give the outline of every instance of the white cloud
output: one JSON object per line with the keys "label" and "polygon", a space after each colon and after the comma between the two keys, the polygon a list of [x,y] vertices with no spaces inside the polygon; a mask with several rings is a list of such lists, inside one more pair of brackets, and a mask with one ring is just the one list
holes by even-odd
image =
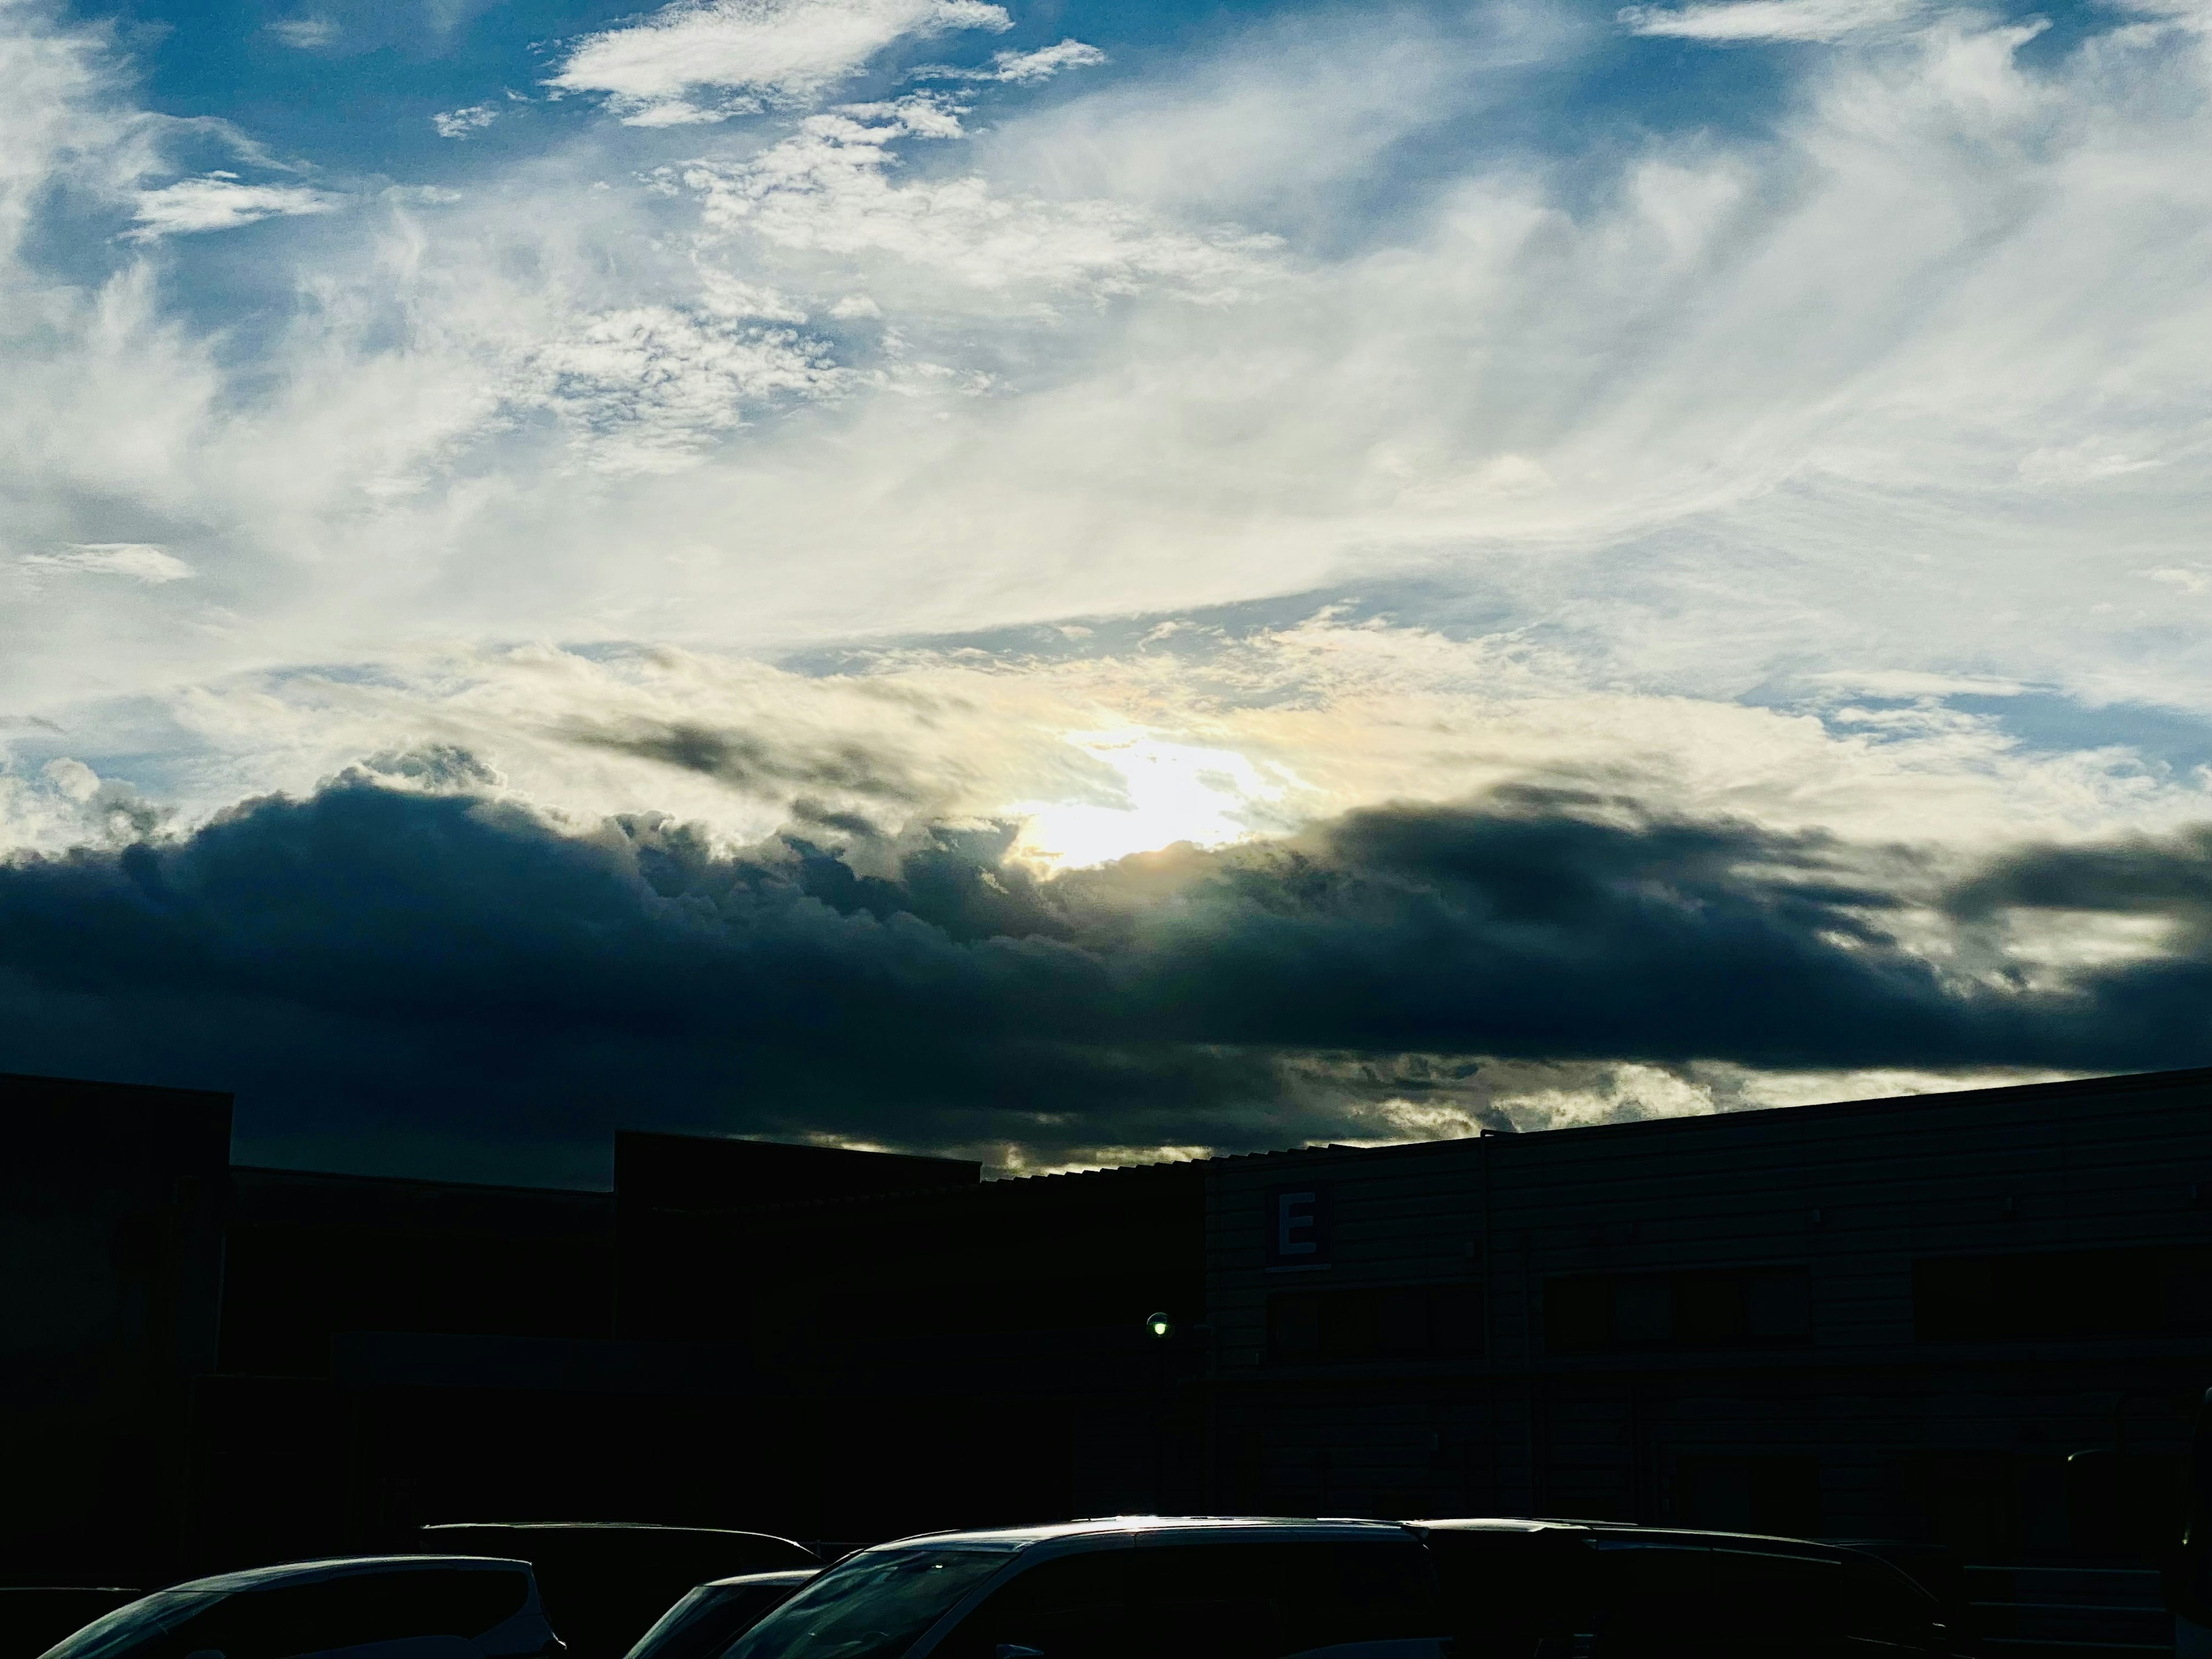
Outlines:
{"label": "white cloud", "polygon": [[479,104],[433,114],[430,118],[438,136],[450,139],[464,139],[493,124],[501,113],[498,106],[488,104]]}
{"label": "white cloud", "polygon": [[213,172],[137,194],[131,240],[146,241],[168,235],[193,234],[238,228],[272,217],[322,214],[334,211],[344,203],[342,196],[307,186],[244,184],[232,173]]}
{"label": "white cloud", "polygon": [[561,91],[601,94],[635,125],[665,125],[674,120],[714,118],[688,103],[688,95],[699,88],[785,100],[808,98],[852,76],[896,40],[973,28],[1003,30],[1012,25],[1004,8],[981,0],[679,0],[641,22],[588,36],[577,45],[547,84]]}
{"label": "white cloud", "polygon": [[[1924,687],[2005,683],[2206,711],[2209,647],[2174,614],[2202,602],[2142,574],[2202,562],[2208,192],[2203,61],[2142,21],[2025,63],[2010,33],[1952,16],[1909,36],[1814,55],[1771,129],[1652,139],[1564,174],[1432,148],[1512,78],[1470,90],[1425,65],[1449,58],[1375,23],[1182,82],[1127,76],[1036,114],[997,110],[987,143],[970,145],[950,107],[909,101],[701,137],[699,179],[638,185],[617,159],[655,152],[610,128],[526,160],[479,156],[463,202],[383,198],[309,238],[269,228],[269,263],[300,300],[250,352],[171,303],[167,264],[111,247],[112,273],[77,289],[25,262],[0,270],[10,314],[41,319],[10,338],[0,419],[0,507],[17,549],[93,540],[114,522],[222,527],[191,542],[204,581],[143,588],[0,570],[23,615],[0,670],[9,707],[57,714],[94,687],[211,683],[247,661],[384,662],[435,638],[623,638],[742,654],[820,640],[1124,615],[1425,576],[1408,611],[1557,643],[1581,684],[1611,687],[1601,717],[1662,753],[1669,720],[1722,732],[1729,699],[1843,668]],[[1980,725],[1905,720],[1856,730],[1871,755],[1957,765],[1924,795],[1812,744],[1790,785],[1814,819],[1916,802],[1907,824],[1989,821],[1970,779],[2002,749]],[[0,178],[130,179],[130,105],[83,46],[37,110],[0,104]],[[1332,799],[1416,778],[1496,775],[1417,749],[1385,698],[1334,695],[1271,759],[1325,754]],[[2093,817],[2164,799],[2124,769],[2037,776]],[[2163,461],[2057,490],[2029,483],[2020,462],[2036,453]],[[1155,721],[1133,701],[1069,729],[1141,726],[1195,749],[1225,742],[1188,710]],[[1416,143],[1432,173],[1376,216],[1371,171]],[[1726,765],[1653,767],[1654,792],[1727,803]],[[1468,755],[1491,752],[1492,714],[1449,712]],[[1516,765],[1568,738],[1548,727],[1498,748]],[[1207,224],[1275,228],[1290,213],[1295,234],[1273,246]],[[264,787],[264,757],[223,775],[243,790]],[[1746,746],[1800,728],[1761,714]],[[1426,757],[1364,772],[1359,753]]]}
{"label": "white cloud", "polygon": [[1115,202],[1003,196],[976,174],[894,184],[894,144],[906,138],[946,139],[962,136],[957,112],[927,94],[809,117],[794,135],[747,161],[727,165],[698,164],[683,171],[683,182],[700,195],[708,230],[747,233],[783,248],[839,255],[878,253],[983,290],[1000,292],[1028,286],[1126,295],[1157,284],[1207,299],[1232,298],[1265,270],[1273,239],[1231,229],[1197,233],[1170,228],[1139,209]]}
{"label": "white cloud", "polygon": [[662,471],[684,464],[702,446],[742,423],[744,410],[781,398],[817,398],[832,394],[844,380],[823,344],[788,328],[760,326],[748,320],[775,303],[773,296],[728,295],[726,311],[685,312],[665,307],[634,307],[589,318],[568,337],[547,343],[535,353],[514,401],[550,409],[575,435],[598,468],[617,471]]}
{"label": "white cloud", "polygon": [[1069,37],[1052,46],[1027,52],[1002,51],[994,54],[987,66],[973,69],[936,64],[913,71],[913,78],[1032,84],[1046,81],[1063,69],[1093,66],[1107,62],[1107,56],[1102,50]]}
{"label": "white cloud", "polygon": [[1833,670],[1806,676],[1808,685],[1883,698],[1940,698],[1961,695],[1981,696],[2014,696],[2029,689],[2016,680],[1938,673],[1903,669],[1885,670]]}
{"label": "white cloud", "polygon": [[[1449,804],[1507,784],[1534,783],[1642,799],[1671,810],[1970,860],[2016,841],[2173,829],[2212,813],[2212,779],[2148,772],[2118,744],[2078,752],[2022,749],[1996,720],[1928,709],[1880,725],[1833,721],[1720,700],[1593,688],[1588,664],[1510,639],[1453,640],[1419,627],[1376,628],[1316,618],[1229,640],[1200,629],[1175,653],[1144,643],[1046,661],[1008,651],[891,647],[853,657],[845,673],[805,674],[720,653],[644,647],[568,650],[540,646],[386,652],[374,671],[249,672],[158,699],[171,725],[198,738],[186,816],[216,811],[250,789],[304,788],[362,756],[427,741],[458,745],[496,770],[516,795],[580,817],[657,809],[698,821],[733,841],[757,838],[787,821],[796,796],[868,817],[888,835],[932,820],[1030,815],[1026,852],[1106,858],[1183,837],[1224,842],[1382,801]],[[884,755],[914,783],[908,799],[841,793],[834,782],[732,784],[638,756],[577,744],[574,731],[684,728],[765,736],[797,753]],[[81,709],[67,720],[81,752],[98,764],[99,716]],[[133,724],[114,734],[119,750],[140,740]],[[660,550],[710,561],[711,546]]]}
{"label": "white cloud", "polygon": [[1726,0],[1722,3],[1696,4],[1676,8],[1642,5],[1627,7],[1618,13],[1618,21],[1635,34],[1692,39],[1717,44],[1753,44],[1765,42],[1832,42],[1854,33],[1897,25],[1919,10],[1919,0]]}
{"label": "white cloud", "polygon": [[2094,436],[2069,447],[2039,448],[2021,459],[2017,470],[2022,483],[2033,488],[2063,488],[2083,486],[2160,466],[2159,459],[2134,458],[2112,451]]}
{"label": "white cloud", "polygon": [[195,573],[191,566],[155,544],[131,543],[73,544],[58,551],[22,556],[20,563],[34,568],[123,576],[154,586],[191,578]]}
{"label": "white cloud", "polygon": [[2144,573],[2149,579],[2173,587],[2184,593],[2194,596],[2212,593],[2212,568],[2201,565],[2193,567],[2167,567],[2153,569]]}
{"label": "white cloud", "polygon": [[269,31],[287,45],[301,50],[317,50],[334,44],[342,33],[335,21],[327,18],[311,15],[273,21],[266,26]]}

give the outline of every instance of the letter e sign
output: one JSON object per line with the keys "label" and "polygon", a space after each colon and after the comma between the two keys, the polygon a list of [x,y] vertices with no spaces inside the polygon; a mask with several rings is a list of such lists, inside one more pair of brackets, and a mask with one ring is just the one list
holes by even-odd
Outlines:
{"label": "letter e sign", "polygon": [[1264,1264],[1271,1270],[1324,1267],[1330,1262],[1329,1188],[1326,1182],[1273,1187],[1267,1192],[1267,1225]]}

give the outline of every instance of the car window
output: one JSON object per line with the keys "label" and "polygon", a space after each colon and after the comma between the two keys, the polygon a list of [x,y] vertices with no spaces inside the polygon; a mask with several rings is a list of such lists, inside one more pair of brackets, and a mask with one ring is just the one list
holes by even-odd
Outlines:
{"label": "car window", "polygon": [[158,1641],[133,1651],[143,1659],[179,1659],[195,1651],[219,1652],[227,1659],[276,1659],[418,1637],[444,1636],[467,1639],[482,1634],[520,1612],[528,1599],[529,1577],[519,1570],[431,1570],[353,1574],[306,1583],[280,1583],[226,1595],[165,1631]]}
{"label": "car window", "polygon": [[996,1589],[932,1653],[932,1659],[994,1659],[1001,1645],[1032,1649],[1051,1659],[1122,1659],[1140,1648],[1130,1632],[1127,1605],[1128,1550],[1096,1551],[1045,1561],[1025,1570]]}
{"label": "car window", "polygon": [[1750,1654],[1806,1652],[1834,1635],[1844,1598],[1843,1572],[1838,1559],[1716,1547],[1711,1555],[1716,1633],[1731,1640],[1734,1650]]}
{"label": "car window", "polygon": [[1836,1622],[1838,1633],[1861,1644],[1898,1646],[1917,1652],[1932,1638],[1933,1626],[1942,1620],[1941,1605],[1932,1595],[1897,1568],[1882,1561],[1845,1559],[1839,1568],[1840,1589]]}
{"label": "car window", "polygon": [[1595,1553],[1583,1538],[1550,1532],[1462,1531],[1439,1528],[1424,1534],[1440,1580],[1449,1624],[1470,1654],[1493,1646],[1500,1652],[1532,1652],[1540,1638],[1567,1644],[1574,1633],[1593,1629]]}
{"label": "car window", "polygon": [[865,1552],[816,1578],[729,1649],[726,1659],[897,1659],[968,1594],[1007,1565],[1011,1550],[914,1548]]}
{"label": "car window", "polygon": [[164,1591],[134,1601],[95,1620],[47,1650],[41,1659],[118,1659],[156,1642],[167,1632],[223,1598],[221,1591]]}
{"label": "car window", "polygon": [[1340,1644],[1443,1635],[1446,1630],[1428,1558],[1417,1541],[1172,1542],[1137,1550],[1132,1558],[1132,1602],[1146,1652],[1181,1659],[1279,1659],[1279,1656]]}
{"label": "car window", "polygon": [[631,1649],[626,1659],[712,1659],[797,1590],[797,1583],[698,1586],[677,1602]]}
{"label": "car window", "polygon": [[1598,1546],[1596,1581],[1595,1652],[1602,1659],[1702,1659],[1711,1651],[1717,1616],[1711,1589],[1709,1551],[1698,1546],[1607,1540]]}

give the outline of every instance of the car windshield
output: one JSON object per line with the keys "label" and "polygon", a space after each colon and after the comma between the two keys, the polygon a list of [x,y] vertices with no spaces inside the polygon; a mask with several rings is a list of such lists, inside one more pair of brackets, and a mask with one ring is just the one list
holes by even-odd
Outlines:
{"label": "car windshield", "polygon": [[1011,1550],[915,1547],[869,1551],[817,1578],[728,1650],[724,1659],[897,1659],[967,1593],[1006,1565]]}
{"label": "car windshield", "polygon": [[719,1652],[772,1608],[792,1595],[798,1586],[788,1583],[756,1583],[731,1585],[710,1584],[695,1589],[661,1618],[632,1649],[627,1659],[702,1659]]}
{"label": "car windshield", "polygon": [[118,1607],[89,1624],[46,1651],[41,1659],[115,1659],[167,1633],[190,1618],[222,1600],[224,1592],[211,1590],[173,1590],[156,1593]]}

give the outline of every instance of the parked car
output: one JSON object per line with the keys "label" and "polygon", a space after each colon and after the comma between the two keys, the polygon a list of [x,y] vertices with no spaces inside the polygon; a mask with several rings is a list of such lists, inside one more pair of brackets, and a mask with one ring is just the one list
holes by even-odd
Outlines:
{"label": "parked car", "polygon": [[433,1556],[394,1556],[313,1561],[259,1568],[184,1583],[140,1598],[103,1615],[46,1650],[44,1659],[290,1659],[342,1652],[349,1659],[555,1659],[564,1650],[547,1621],[529,1564],[515,1559]]}
{"label": "parked car", "polygon": [[695,1586],[727,1577],[784,1570],[814,1570],[821,1565],[813,1553],[794,1540],[753,1532],[620,1522],[465,1522],[425,1525],[416,1534],[425,1547],[517,1558],[532,1564],[548,1616],[577,1659],[622,1659],[662,1614]]}
{"label": "parked car", "polygon": [[143,1589],[112,1587],[62,1586],[0,1586],[0,1659],[32,1659],[62,1638],[100,1616],[141,1597]]}
{"label": "parked car", "polygon": [[728,1649],[723,1659],[1442,1659],[1446,1626],[1428,1553],[1405,1528],[1380,1522],[1125,1517],[1051,1526],[920,1535],[861,1551],[822,1573]]}
{"label": "parked car", "polygon": [[630,1650],[626,1659],[717,1659],[732,1643],[820,1572],[819,1568],[735,1576],[697,1586],[676,1603]]}
{"label": "parked car", "polygon": [[1646,1528],[1618,1523],[1516,1520],[1429,1520],[1406,1523],[1434,1557],[1462,1659],[1959,1659],[1971,1651],[1968,1638],[1950,1627],[1938,1599],[1891,1564],[1852,1548],[1767,1536]]}
{"label": "parked car", "polygon": [[1964,1561],[1957,1551],[1940,1544],[1891,1540],[1832,1539],[1822,1540],[1880,1559],[1901,1571],[1936,1599],[1941,1608],[1940,1616],[1961,1648],[1979,1654],[1978,1629]]}

